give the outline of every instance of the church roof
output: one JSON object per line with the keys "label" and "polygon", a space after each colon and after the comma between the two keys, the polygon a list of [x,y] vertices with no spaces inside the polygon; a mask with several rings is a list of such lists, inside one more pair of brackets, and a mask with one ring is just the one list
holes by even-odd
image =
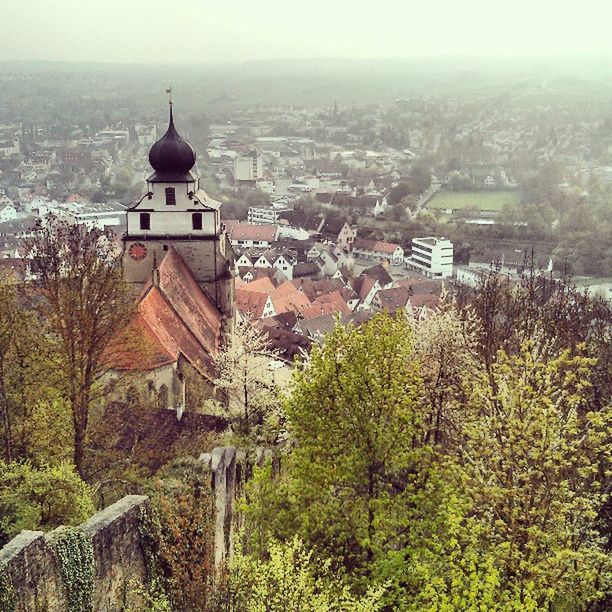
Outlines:
{"label": "church roof", "polygon": [[196,156],[194,148],[178,134],[173,121],[172,105],[170,107],[170,117],[167,131],[152,147],[149,153],[149,161],[156,173],[148,181],[155,182],[189,182],[195,180],[190,172],[195,164]]}
{"label": "church roof", "polygon": [[198,285],[189,269],[174,247],[170,247],[158,269],[159,281],[156,285],[151,280],[145,288],[138,303],[136,315],[126,331],[112,344],[109,353],[109,364],[112,369],[137,371],[154,369],[178,360],[181,354],[202,375],[212,379],[214,375],[213,357],[217,352],[221,342],[221,314]]}

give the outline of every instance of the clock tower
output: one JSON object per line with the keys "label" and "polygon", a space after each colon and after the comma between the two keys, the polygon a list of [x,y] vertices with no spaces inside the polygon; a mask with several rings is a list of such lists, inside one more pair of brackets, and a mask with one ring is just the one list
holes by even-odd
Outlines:
{"label": "clock tower", "polygon": [[136,290],[142,289],[153,277],[153,271],[171,247],[179,254],[192,276],[209,299],[220,310],[226,334],[231,328],[234,316],[234,255],[233,250],[220,219],[220,203],[209,197],[199,186],[199,177],[193,171],[196,160],[195,149],[178,134],[174,124],[171,99],[167,132],[151,147],[149,160],[154,172],[147,180],[147,191],[127,212],[127,229],[123,241],[122,263],[125,280],[133,285]]}

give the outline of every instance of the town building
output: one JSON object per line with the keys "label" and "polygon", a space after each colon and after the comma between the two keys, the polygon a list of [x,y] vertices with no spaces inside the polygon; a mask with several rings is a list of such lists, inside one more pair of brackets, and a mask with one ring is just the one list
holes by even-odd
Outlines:
{"label": "town building", "polygon": [[406,259],[406,265],[410,268],[415,270],[431,278],[447,278],[452,276],[453,270],[453,244],[450,240],[443,238],[429,237],[412,239],[412,252],[410,257]]}
{"label": "town building", "polygon": [[233,166],[234,181],[238,184],[255,186],[257,181],[264,178],[264,174],[263,159],[257,150],[256,150],[247,155],[234,157]]}
{"label": "town building", "polygon": [[367,261],[378,263],[384,263],[396,265],[400,265],[404,259],[404,249],[399,245],[383,241],[379,241],[360,238],[356,238],[353,243],[353,248],[352,252],[354,257],[363,259]]}

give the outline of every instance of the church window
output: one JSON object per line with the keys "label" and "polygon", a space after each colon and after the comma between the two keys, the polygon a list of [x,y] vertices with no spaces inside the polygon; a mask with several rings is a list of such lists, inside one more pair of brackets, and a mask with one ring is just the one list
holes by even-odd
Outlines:
{"label": "church window", "polygon": [[158,394],[157,401],[157,405],[158,409],[169,409],[169,398],[168,387],[164,384],[162,384],[159,389]]}
{"label": "church window", "polygon": [[140,216],[140,229],[143,230],[150,230],[150,214],[148,213],[141,213]]}
{"label": "church window", "polygon": [[169,187],[165,189],[166,205],[174,205],[176,204],[176,200],[175,189],[170,187]]}
{"label": "church window", "polygon": [[202,213],[196,212],[198,213],[192,213],[192,228],[195,230],[202,230]]}

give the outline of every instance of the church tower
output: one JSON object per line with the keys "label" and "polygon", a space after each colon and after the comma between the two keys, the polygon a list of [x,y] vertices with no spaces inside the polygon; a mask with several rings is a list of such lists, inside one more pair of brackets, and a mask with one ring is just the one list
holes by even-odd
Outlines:
{"label": "church tower", "polygon": [[162,260],[170,247],[174,247],[189,269],[193,277],[212,303],[216,305],[222,316],[225,333],[230,331],[234,317],[234,255],[233,250],[220,219],[220,203],[209,197],[199,186],[199,178],[192,170],[196,161],[196,154],[192,146],[179,135],[174,125],[172,103],[170,99],[169,125],[165,134],[152,147],[149,154],[149,161],[154,171],[147,181],[147,191],[138,202],[127,210],[127,230],[123,240],[122,266],[125,280],[133,285],[136,290],[142,289],[152,278],[154,269]]}

